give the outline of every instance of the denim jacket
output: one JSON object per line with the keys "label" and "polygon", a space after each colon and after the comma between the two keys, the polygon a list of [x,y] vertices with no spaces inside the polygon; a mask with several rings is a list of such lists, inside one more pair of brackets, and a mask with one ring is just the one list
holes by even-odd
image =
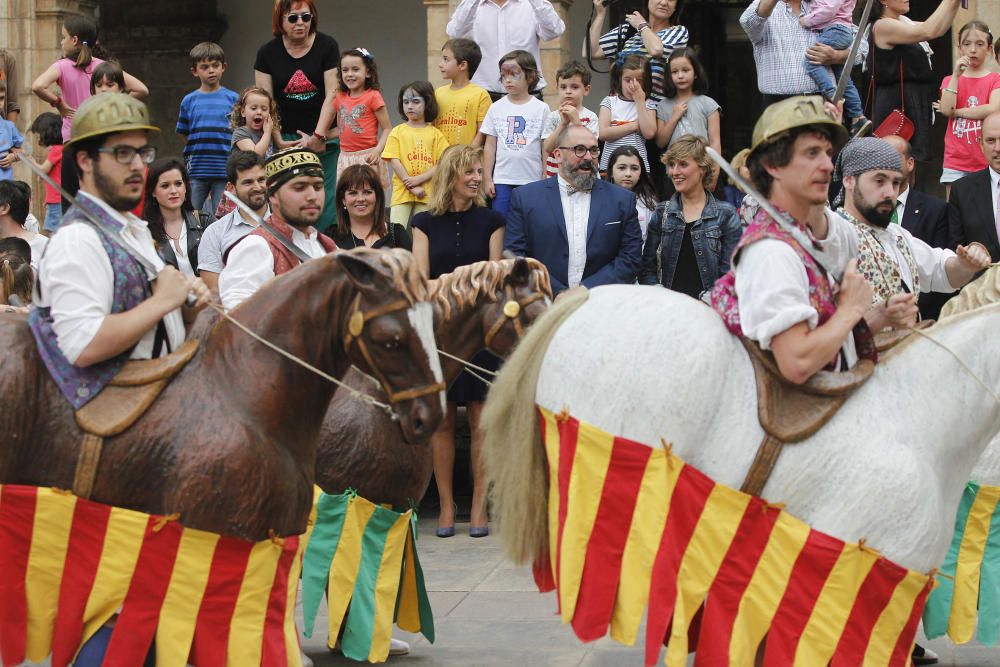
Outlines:
{"label": "denim jacket", "polygon": [[[699,219],[692,223],[691,236],[704,291],[711,290],[716,280],[729,271],[731,259],[742,233],[741,223],[734,207],[717,199],[706,191],[706,203]],[[679,193],[675,193],[671,199],[658,205],[651,218],[643,251],[642,267],[639,276],[639,283],[647,285],[660,284],[668,288],[672,286],[685,228],[685,222]]]}

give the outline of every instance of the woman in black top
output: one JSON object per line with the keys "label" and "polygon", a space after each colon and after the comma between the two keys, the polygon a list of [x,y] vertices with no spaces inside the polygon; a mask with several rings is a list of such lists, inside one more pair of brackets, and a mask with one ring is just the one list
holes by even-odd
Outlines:
{"label": "woman in black top", "polygon": [[[502,255],[504,216],[485,207],[483,184],[482,149],[468,145],[455,145],[445,150],[438,163],[432,182],[430,208],[412,219],[413,253],[422,271],[432,279],[467,264],[485,260],[500,260]],[[471,454],[474,489],[471,513],[470,536],[481,537],[489,534],[486,510],[486,481],[481,452],[482,439],[478,425],[488,386],[465,370],[448,390],[448,409],[440,427],[432,438],[435,478],[441,505],[437,533],[440,538],[454,535],[455,510],[452,483],[454,460],[454,423],[458,404],[465,404],[472,438]],[[498,358],[484,350],[472,360],[475,365],[494,370],[498,367]]]}
{"label": "woman in black top", "polygon": [[159,254],[164,262],[189,275],[198,276],[197,263],[198,249],[203,231],[201,213],[194,210],[190,200],[189,176],[182,162],[175,158],[163,158],[150,165],[147,176],[143,212]]}
{"label": "woman in black top", "polygon": [[338,221],[333,239],[340,249],[347,250],[359,247],[380,248],[400,248],[412,251],[412,236],[404,226],[388,222],[388,211],[385,204],[385,193],[381,186],[377,172],[369,165],[359,164],[345,168],[337,185],[335,201]]}
{"label": "woman in black top", "polygon": [[900,109],[913,123],[915,128],[911,143],[913,156],[918,163],[931,157],[931,124],[933,117],[932,105],[938,96],[928,53],[920,43],[942,36],[951,28],[961,0],[942,0],[937,8],[927,20],[920,22],[903,21],[902,16],[909,11],[910,0],[876,0],[873,5],[872,47],[871,52],[874,94],[871,116],[873,124],[877,129],[894,109]]}
{"label": "woman in black top", "polygon": [[338,85],[339,45],[333,37],[317,31],[319,18],[315,0],[275,0],[272,17],[273,39],[259,48],[254,65],[255,85],[269,91],[275,99],[281,120],[283,140],[299,142],[303,146],[318,153],[323,164],[326,195],[324,214],[316,229],[325,232],[335,221],[333,202],[336,182],[336,167],[340,145],[335,141],[328,142],[322,132],[333,125],[334,113],[332,102]]}

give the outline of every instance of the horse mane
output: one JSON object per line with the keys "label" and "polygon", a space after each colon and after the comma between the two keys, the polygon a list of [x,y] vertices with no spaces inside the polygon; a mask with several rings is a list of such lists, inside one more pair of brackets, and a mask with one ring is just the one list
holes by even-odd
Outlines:
{"label": "horse mane", "polygon": [[411,253],[405,250],[397,248],[379,250],[363,249],[352,250],[351,252],[370,253],[384,266],[389,270],[393,286],[404,294],[411,304],[428,300],[428,282],[422,275]]}
{"label": "horse mane", "polygon": [[976,280],[966,285],[957,296],[949,300],[942,308],[939,321],[945,320],[960,314],[972,311],[984,306],[1000,302],[1000,265],[995,264],[988,269]]}
{"label": "horse mane", "polygon": [[[428,298],[433,304],[436,310],[440,310],[443,320],[449,320],[453,311],[473,306],[482,296],[495,303],[514,266],[516,259],[505,259],[497,261],[482,261],[458,267],[452,272],[430,281]],[[532,258],[526,258],[534,280],[534,284],[551,299],[552,293],[547,270],[540,262]]]}

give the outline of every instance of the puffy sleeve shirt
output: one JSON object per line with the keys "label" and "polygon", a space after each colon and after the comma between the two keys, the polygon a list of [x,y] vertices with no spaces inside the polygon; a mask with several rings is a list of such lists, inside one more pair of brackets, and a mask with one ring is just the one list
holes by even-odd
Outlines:
{"label": "puffy sleeve shirt", "polygon": [[[734,268],[740,319],[744,333],[748,338],[758,341],[763,349],[770,349],[772,338],[801,322],[806,322],[810,329],[815,329],[818,323],[818,313],[810,303],[808,278],[804,267],[796,252],[785,242],[774,239],[765,239],[744,247]],[[858,251],[858,237],[853,225],[832,211],[827,209],[826,214],[829,227],[827,238],[819,243],[835,267],[842,271]],[[843,349],[849,367],[858,361],[852,337],[848,336]]]}
{"label": "puffy sleeve shirt", "polygon": [[[219,292],[224,307],[227,311],[233,309],[255,293],[265,282],[275,277],[274,268],[274,256],[266,240],[262,236],[249,235],[232,248],[225,267],[219,277]],[[314,230],[308,235],[293,227],[291,239],[292,243],[312,258],[319,258],[328,253],[318,241],[318,233]]]}
{"label": "puffy sleeve shirt", "polygon": [[[74,363],[95,337],[104,320],[111,312],[114,293],[114,275],[110,260],[96,231],[86,223],[64,225],[50,238],[39,268],[40,293],[35,301],[37,305],[50,307],[58,345],[69,362]],[[146,222],[128,213],[124,214],[107,210],[126,224],[121,236],[130,249],[140,254],[161,271],[165,265],[157,253]],[[164,321],[171,348],[175,350],[184,342],[185,328],[179,307],[166,315]],[[130,359],[148,359],[152,357],[155,334],[155,326],[141,338],[130,354]],[[81,191],[78,196],[90,196]]]}

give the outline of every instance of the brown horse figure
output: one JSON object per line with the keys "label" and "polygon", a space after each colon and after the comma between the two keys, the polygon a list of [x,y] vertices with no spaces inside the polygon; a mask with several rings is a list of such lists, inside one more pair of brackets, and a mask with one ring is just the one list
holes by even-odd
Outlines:
{"label": "brown horse figure", "polygon": [[[155,514],[178,513],[185,526],[255,541],[266,539],[271,531],[280,536],[304,532],[311,506],[318,436],[335,388],[330,382],[263,345],[229,321],[221,320],[203,336],[200,350],[132,428],[105,441],[91,498],[99,502]],[[326,255],[271,281],[230,315],[261,337],[334,377],[342,377],[352,363],[382,379],[388,394],[398,398],[393,404],[404,439],[426,442],[442,418],[441,371],[433,340],[431,305],[427,302],[427,287],[409,252],[360,250]],[[72,410],[40,360],[24,317],[0,317],[4,372],[0,380],[4,408],[0,413],[0,482],[70,489],[82,436]]]}
{"label": "brown horse figure", "polygon": [[[552,296],[547,269],[535,259],[506,259],[494,262],[485,261],[461,267],[430,282],[430,299],[433,304],[435,337],[442,351],[468,361],[483,348],[505,357],[521,337],[523,330],[544,310]],[[338,391],[331,403],[323,422],[317,459],[316,482],[327,493],[339,494],[349,487],[355,488],[361,496],[378,503],[389,503],[400,510],[420,501],[427,489],[432,473],[431,448],[424,443],[417,446],[407,443],[398,426],[382,411]],[[343,379],[350,385],[381,401],[385,400],[385,393],[356,369],[351,369]],[[449,384],[462,372],[462,364],[442,355],[441,360],[445,382]]]}

